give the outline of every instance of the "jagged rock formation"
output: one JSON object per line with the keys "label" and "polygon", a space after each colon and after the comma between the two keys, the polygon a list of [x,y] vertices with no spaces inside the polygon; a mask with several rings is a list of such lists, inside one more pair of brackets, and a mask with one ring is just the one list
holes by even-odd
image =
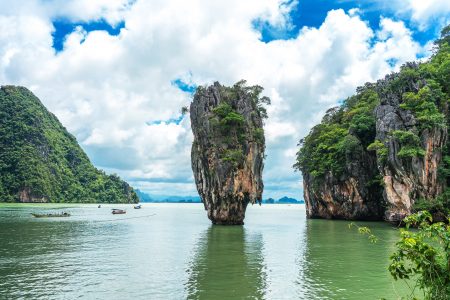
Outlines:
{"label": "jagged rock formation", "polygon": [[190,107],[191,124],[194,137],[191,155],[193,171],[197,189],[210,219],[214,224],[239,225],[243,223],[246,208],[249,203],[261,202],[263,189],[262,175],[265,145],[263,126],[263,119],[266,115],[265,110],[262,104],[268,102],[266,97],[259,98],[262,88],[258,86],[246,87],[242,81],[231,87],[225,87],[216,82],[207,88],[199,87],[196,92]]}
{"label": "jagged rock formation", "polygon": [[[427,87],[426,79],[410,77],[402,79],[400,73],[388,75],[384,80],[377,81],[377,90],[380,96],[380,104],[375,111],[376,121],[376,139],[382,141],[388,150],[386,156],[380,160],[379,171],[383,177],[384,189],[384,199],[388,204],[384,219],[391,221],[399,221],[411,213],[416,199],[433,199],[442,193],[444,188],[444,182],[438,179],[438,168],[442,161],[443,154],[442,150],[447,142],[447,126],[422,126],[412,111],[401,108],[401,103],[405,102],[406,93],[418,94],[420,90]],[[415,138],[419,139],[416,146],[423,152],[413,156],[406,156],[401,155],[402,148],[408,147],[411,142]],[[391,133],[399,132],[414,133],[404,138],[410,140],[401,142],[399,138]],[[419,71],[417,64],[410,63],[404,66],[403,70],[414,70]],[[443,112],[447,114],[447,107],[442,107]]]}
{"label": "jagged rock formation", "polygon": [[413,63],[405,64],[398,73],[391,74],[374,84],[369,83],[357,89],[357,93],[345,101],[342,106],[329,110],[320,124],[314,127],[306,138],[302,140],[295,167],[303,172],[304,194],[308,218],[383,219],[397,223],[417,209],[429,209],[439,220],[450,212],[450,144],[448,140],[450,85],[450,38],[447,27],[446,35],[436,42],[437,50],[430,60],[421,64]]}
{"label": "jagged rock formation", "polygon": [[54,115],[47,110],[37,97],[24,87],[8,86],[1,86],[0,91],[0,202],[95,202],[126,203],[137,202],[138,198],[132,188],[125,182],[115,175],[107,175],[93,166],[73,135],[66,130]]}
{"label": "jagged rock formation", "polygon": [[382,200],[382,189],[380,185],[380,178],[377,168],[377,158],[375,152],[367,150],[367,146],[375,135],[375,121],[372,115],[373,108],[377,105],[378,101],[373,86],[369,85],[359,89],[358,94],[348,99],[341,108],[328,110],[321,124],[314,127],[306,138],[301,141],[302,147],[298,154],[299,158],[295,166],[302,171],[303,175],[304,196],[308,218],[360,219],[375,220],[382,218],[385,204]]}
{"label": "jagged rock formation", "polygon": [[359,151],[355,151],[352,156],[347,159],[348,163],[346,167],[345,175],[336,178],[331,172],[326,174],[322,183],[318,185],[314,182],[314,178],[308,173],[304,173],[303,179],[304,193],[304,198],[306,206],[306,213],[309,218],[346,219],[352,220],[356,219],[373,220],[378,220],[383,217],[384,207],[384,202],[380,200],[382,193],[380,187],[372,182],[377,175],[376,168],[376,154],[365,151],[360,147]]}

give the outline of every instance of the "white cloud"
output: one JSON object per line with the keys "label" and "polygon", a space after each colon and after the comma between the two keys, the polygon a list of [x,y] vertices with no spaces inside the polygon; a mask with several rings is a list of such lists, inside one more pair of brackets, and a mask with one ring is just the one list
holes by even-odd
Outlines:
{"label": "white cloud", "polygon": [[290,19],[289,14],[298,4],[298,0],[294,0],[292,1],[280,1],[282,2],[276,1],[268,2],[268,6],[261,15],[260,18],[266,21],[273,26],[279,28],[289,28],[293,25]]}
{"label": "white cloud", "polygon": [[449,23],[450,19],[450,1],[446,0],[409,0],[409,8],[411,11],[413,20],[419,23],[420,27],[424,30],[428,25],[431,20],[437,20],[441,25],[445,25]]}
{"label": "white cloud", "polygon": [[[78,139],[98,166],[117,172],[137,187],[153,193],[195,194],[190,165],[190,148],[192,140],[189,121],[186,117],[180,125],[172,124],[147,125],[153,121],[177,118],[181,107],[189,103],[191,97],[172,85],[172,80],[183,77],[197,84],[211,83],[214,79],[229,85],[245,77],[249,83],[262,85],[272,101],[266,126],[268,155],[265,171],[266,197],[286,195],[301,197],[300,175],[292,170],[297,141],[305,135],[326,109],[353,93],[356,86],[374,80],[395,69],[403,62],[414,59],[423,50],[411,39],[411,34],[401,22],[382,19],[380,32],[373,32],[357,13],[347,14],[341,10],[331,11],[320,28],[304,28],[296,39],[275,41],[266,44],[259,40],[260,34],[252,28],[252,20],[263,17],[274,25],[288,24],[287,9],[281,0],[243,1],[138,1],[131,6],[125,1],[48,1],[44,4],[30,0],[28,7],[35,7],[35,12],[16,5],[12,8],[0,1],[0,35],[0,83],[5,84],[20,84],[31,88],[47,106]],[[52,46],[52,18],[63,16],[76,20],[96,20],[102,18],[114,23],[123,19],[126,24],[118,36],[111,36],[103,31],[86,32],[80,28],[67,37],[63,51],[55,55]]]}

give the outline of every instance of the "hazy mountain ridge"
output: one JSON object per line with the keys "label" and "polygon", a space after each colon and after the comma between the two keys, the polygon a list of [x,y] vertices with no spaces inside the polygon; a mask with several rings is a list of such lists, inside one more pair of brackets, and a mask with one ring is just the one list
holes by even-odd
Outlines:
{"label": "hazy mountain ridge", "polygon": [[[140,202],[157,203],[201,203],[201,198],[198,196],[185,196],[151,195],[142,191],[138,189],[135,191],[139,198]],[[304,202],[303,200],[299,200],[285,196],[276,200],[272,198],[263,199],[261,203],[268,204],[303,204]]]}

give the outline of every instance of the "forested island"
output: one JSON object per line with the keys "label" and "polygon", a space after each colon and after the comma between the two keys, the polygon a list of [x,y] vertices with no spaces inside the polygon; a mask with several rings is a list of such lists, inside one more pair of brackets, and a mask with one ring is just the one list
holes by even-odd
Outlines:
{"label": "forested island", "polygon": [[87,203],[94,202],[117,203],[133,203],[138,202],[138,198],[132,187],[115,175],[108,175],[94,167],[87,156],[78,144],[76,138],[66,130],[54,115],[47,110],[37,97],[24,87],[10,86],[1,86],[0,92],[0,202],[72,202]]}
{"label": "forested island", "polygon": [[345,100],[342,105],[328,110],[321,123],[312,128],[308,136],[301,140],[295,167],[303,173],[304,196],[308,217],[313,218],[368,220],[385,220],[397,222],[416,211],[429,210],[433,215],[435,221],[445,220],[450,210],[450,143],[448,139],[450,87],[450,26],[443,29],[441,39],[436,41],[433,55],[427,61],[408,63],[402,66],[399,72],[390,74],[375,83],[368,83],[357,89],[356,94]]}

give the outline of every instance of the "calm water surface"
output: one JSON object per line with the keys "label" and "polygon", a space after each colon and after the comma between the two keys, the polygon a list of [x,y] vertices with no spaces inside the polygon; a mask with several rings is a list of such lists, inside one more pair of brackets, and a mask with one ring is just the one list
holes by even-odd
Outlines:
{"label": "calm water surface", "polygon": [[[354,230],[348,230],[347,221],[306,220],[303,205],[273,205],[251,206],[247,209],[246,226],[225,227],[211,226],[201,204],[144,204],[142,210],[135,210],[130,206],[113,206],[127,209],[127,215],[111,215],[111,206],[81,205],[0,205],[0,299],[30,298],[35,299],[283,299],[396,299],[405,294],[404,287],[393,281],[387,272],[388,258],[398,237],[398,231],[383,223],[359,223],[371,227],[383,240],[376,244],[371,244]],[[39,219],[31,217],[30,212],[63,211],[71,212],[71,218]]]}

